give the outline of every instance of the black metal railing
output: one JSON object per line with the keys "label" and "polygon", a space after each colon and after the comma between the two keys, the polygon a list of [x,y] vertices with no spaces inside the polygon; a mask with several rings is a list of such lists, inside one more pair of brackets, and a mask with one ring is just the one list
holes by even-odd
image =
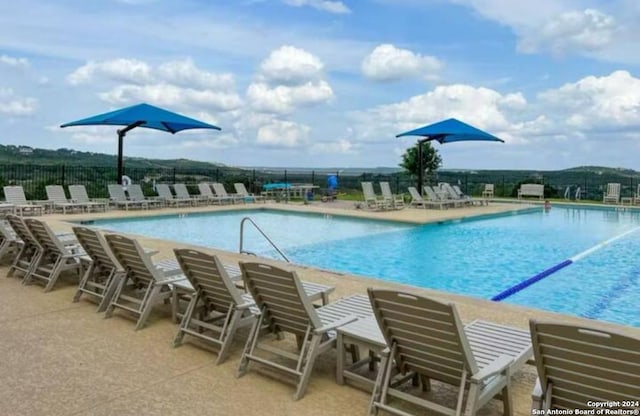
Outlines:
{"label": "black metal railing", "polygon": [[[198,182],[221,182],[231,191],[235,182],[242,182],[251,193],[260,193],[264,184],[279,182],[310,184],[317,186],[320,193],[327,192],[327,175],[337,175],[339,193],[357,197],[361,192],[361,181],[377,182],[388,181],[394,193],[407,193],[407,187],[416,185],[416,178],[402,172],[387,174],[364,172],[333,172],[329,170],[273,169],[245,169],[225,167],[211,168],[127,168],[125,174],[135,183],[141,184],[145,195],[154,195],[153,183],[186,183],[190,192],[196,194]],[[441,171],[425,177],[425,184],[435,185],[440,182],[456,183],[468,195],[480,196],[486,183],[494,184],[496,197],[515,197],[521,183],[536,183],[545,184],[545,198],[563,198],[568,187],[570,198],[574,198],[578,189],[582,200],[601,200],[607,183],[621,183],[621,196],[634,196],[640,183],[640,176],[623,171],[618,174],[614,171],[600,172],[588,172],[546,171],[542,172],[484,171]],[[4,185],[22,185],[28,199],[46,199],[45,185],[54,184],[59,185],[84,184],[90,197],[99,198],[108,197],[107,184],[116,183],[117,168],[110,167],[16,164],[0,164],[0,195]]]}

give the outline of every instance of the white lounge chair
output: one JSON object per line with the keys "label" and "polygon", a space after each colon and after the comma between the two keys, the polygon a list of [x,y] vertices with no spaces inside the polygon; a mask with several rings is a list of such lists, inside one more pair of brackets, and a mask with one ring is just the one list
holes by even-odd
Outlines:
{"label": "white lounge chair", "polygon": [[130,184],[127,188],[127,193],[130,201],[145,203],[147,208],[151,207],[155,207],[160,208],[164,206],[164,200],[161,198],[147,198],[144,194],[140,185],[138,184]]}
{"label": "white lounge chair", "polygon": [[216,196],[220,197],[224,199],[228,199],[230,198],[233,203],[242,202],[244,202],[244,197],[240,195],[236,194],[228,194],[223,184],[221,183],[212,183],[211,186]]}
{"label": "white lounge chair", "polygon": [[[477,411],[494,397],[501,395],[505,415],[512,415],[510,383],[510,376],[527,362],[532,356],[531,340],[527,331],[482,321],[475,321],[464,327],[454,305],[406,292],[368,288],[368,292],[375,316],[388,347],[383,354],[370,405],[369,414],[376,414],[379,409],[398,415],[407,416],[413,414],[396,406],[395,399],[405,401],[424,409],[419,414],[424,414],[425,409],[447,415],[475,415]],[[430,380],[435,380],[459,388],[455,408],[445,407],[442,403],[434,401],[435,395],[425,397],[408,393],[402,388],[403,382],[418,379],[424,392],[430,390]],[[397,369],[398,377],[394,377]]]}
{"label": "white lounge chair", "polygon": [[494,196],[494,184],[485,184],[484,191],[483,189],[482,197],[487,199],[489,198],[493,198]]}
{"label": "white lounge chair", "polygon": [[608,183],[607,188],[604,194],[603,199],[603,203],[613,203],[618,204],[620,200],[620,183]]}
{"label": "white lounge chair", "polygon": [[44,211],[44,206],[29,202],[27,200],[22,186],[5,186],[3,188],[6,201],[10,204],[14,205],[17,213],[22,216],[26,214],[41,215]]}
{"label": "white lounge chair", "polygon": [[[570,409],[574,415],[578,409],[593,411],[597,403],[610,403],[605,409],[638,409],[638,401],[640,397],[640,337],[584,325],[576,325],[530,320],[530,328],[538,379],[534,388],[532,410],[532,414],[550,414],[546,411],[557,409]],[[629,403],[626,407],[623,402]]]}
{"label": "white lounge chair", "polygon": [[454,207],[457,207],[469,205],[472,203],[466,199],[462,199],[455,191],[452,186],[448,183],[441,183],[440,188],[443,193],[446,197],[446,200],[454,205]]}
{"label": "white lounge chair", "polygon": [[207,201],[213,204],[213,203],[222,204],[223,202],[232,203],[233,199],[230,197],[222,197],[214,194],[211,187],[209,183],[202,182],[198,184],[198,186],[201,196],[206,197]]}
{"label": "white lounge chair", "polygon": [[48,200],[53,202],[53,210],[61,210],[65,215],[68,210],[73,211],[82,211],[85,209],[85,205],[77,202],[72,202],[67,199],[63,187],[59,185],[47,185],[45,188]]}
{"label": "white lounge chair", "polygon": [[23,283],[27,284],[35,279],[45,282],[44,292],[48,292],[52,290],[61,274],[66,271],[74,271],[79,277],[83,268],[82,257],[86,255],[79,245],[65,245],[51,229],[46,222],[33,218],[25,218],[24,222],[30,233],[42,248],[42,252],[38,259],[32,266],[30,271],[24,278]]}
{"label": "white lounge chair", "polygon": [[190,335],[214,344],[220,348],[216,364],[222,363],[227,356],[237,329],[253,324],[257,317],[251,307],[255,305],[252,299],[245,300],[226,271],[224,266],[216,256],[189,249],[175,249],[174,252],[182,270],[190,283],[193,290],[189,304],[179,326],[178,332],[174,339],[174,346],[180,346],[185,335]]}
{"label": "white lounge chair", "polygon": [[[182,280],[186,277],[176,274],[166,274],[152,262],[150,257],[144,250],[137,241],[118,234],[106,234],[105,238],[119,264],[126,270],[126,277],[119,280],[118,284],[106,310],[105,317],[110,318],[116,308],[128,311],[138,317],[136,327],[136,331],[143,328],[154,305],[172,298],[172,291],[171,284],[176,281]],[[133,283],[132,287],[127,286],[128,282]]]}
{"label": "white lounge chair", "polygon": [[255,195],[251,193],[248,192],[246,188],[244,183],[234,183],[234,187],[236,191],[237,195],[239,195],[243,197],[245,201],[247,200],[251,200],[254,202],[261,200],[264,201],[264,197],[260,195]]}
{"label": "white lounge chair", "polygon": [[102,234],[96,230],[88,227],[78,226],[74,226],[73,230],[78,242],[83,248],[90,260],[73,298],[73,302],[78,302],[83,294],[88,294],[99,299],[98,312],[103,312],[107,307],[111,299],[120,280],[126,276],[126,271],[118,262],[115,257]]}
{"label": "white lounge chair", "polygon": [[38,262],[43,252],[43,248],[37,240],[33,236],[20,216],[14,215],[8,215],[6,218],[10,226],[15,233],[19,240],[19,250],[17,255],[15,256],[7,274],[8,277],[13,276],[16,271],[21,272],[23,282],[32,270],[34,264]]}
{"label": "white lounge chair", "polygon": [[156,184],[156,190],[158,194],[160,199],[162,199],[166,205],[172,205],[176,207],[183,206],[194,206],[194,201],[190,197],[184,198],[176,198],[172,193],[168,184]]}
{"label": "white lounge chair", "polygon": [[108,201],[103,199],[98,201],[98,199],[94,200],[90,199],[87,193],[86,189],[84,185],[70,185],[68,187],[72,202],[76,202],[82,204],[86,207],[87,211],[90,212],[94,209],[99,210],[106,211],[108,205]]}
{"label": "white lounge chair", "polygon": [[108,184],[108,190],[110,197],[111,202],[118,208],[124,207],[127,211],[130,207],[134,208],[138,208],[147,209],[148,207],[147,201],[143,200],[129,200],[126,195],[121,185],[117,184]]}
{"label": "white lounge chair", "polygon": [[208,203],[208,198],[199,194],[197,195],[191,195],[188,191],[188,189],[184,183],[178,183],[173,185],[177,200],[178,199],[185,200],[191,200],[194,206]]}
{"label": "white lounge chair", "polygon": [[[247,290],[255,301],[259,314],[258,318],[253,326],[242,356],[238,372],[238,377],[245,375],[251,362],[255,362],[294,376],[296,380],[296,389],[294,400],[303,398],[316,358],[321,354],[335,348],[336,342],[335,329],[358,318],[356,307],[344,300],[344,308],[334,308],[340,301],[316,309],[308,299],[295,271],[286,270],[266,264],[250,262],[239,262]],[[295,354],[277,347],[271,343],[260,342],[261,334],[265,330],[280,337],[287,333],[295,335],[298,343],[299,353]],[[275,355],[277,359],[271,360],[262,354],[256,354],[259,350]],[[290,361],[296,365],[290,367],[282,360]]]}
{"label": "white lounge chair", "polygon": [[392,194],[390,186],[388,182],[383,181],[379,183],[381,190],[383,199],[386,205],[390,205],[392,207],[396,209],[401,209],[405,207],[404,198],[402,194],[398,195]]}
{"label": "white lounge chair", "polygon": [[441,194],[436,193],[430,186],[425,185],[423,188],[425,193],[427,197],[427,201],[428,201],[434,205],[437,205],[440,209],[447,208],[456,204],[440,196]]}
{"label": "white lounge chair", "polygon": [[391,207],[390,201],[385,201],[384,199],[380,199],[375,193],[372,182],[361,182],[364,197],[364,201],[367,207],[371,209],[381,209],[383,210]]}

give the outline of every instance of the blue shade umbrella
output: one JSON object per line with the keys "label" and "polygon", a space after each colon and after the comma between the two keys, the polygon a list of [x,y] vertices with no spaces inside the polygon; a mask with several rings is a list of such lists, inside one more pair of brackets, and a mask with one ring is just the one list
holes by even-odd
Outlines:
{"label": "blue shade umbrella", "polygon": [[423,172],[422,161],[422,144],[428,141],[435,140],[442,144],[463,141],[490,141],[505,142],[499,138],[454,118],[450,118],[442,121],[409,131],[396,135],[396,137],[413,136],[420,136],[425,137],[418,141],[419,179],[419,191],[422,195]]}
{"label": "blue shade umbrella", "polygon": [[123,173],[123,139],[127,132],[137,127],[142,127],[165,131],[174,134],[182,130],[195,129],[209,129],[220,130],[222,128],[206,123],[169,111],[144,103],[140,104],[79,120],[64,124],[60,126],[61,128],[73,126],[104,125],[111,125],[126,126],[122,129],[118,129],[118,172],[117,181],[121,185]]}

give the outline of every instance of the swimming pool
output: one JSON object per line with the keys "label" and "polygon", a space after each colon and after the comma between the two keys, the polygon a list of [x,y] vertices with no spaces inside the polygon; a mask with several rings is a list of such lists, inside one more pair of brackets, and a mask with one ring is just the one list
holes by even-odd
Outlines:
{"label": "swimming pool", "polygon": [[[548,212],[538,209],[525,213],[496,216],[479,220],[457,221],[426,225],[415,225],[314,214],[302,214],[273,210],[178,215],[112,220],[97,220],[92,225],[111,230],[149,236],[238,252],[239,242],[239,224],[243,217],[250,216],[293,262],[328,269],[489,299],[505,289],[604,241],[640,225],[640,213],[599,209],[565,208],[557,206]],[[636,326],[640,326],[640,302],[634,301],[640,294],[640,264],[635,255],[640,247],[640,232],[630,234],[539,282],[506,299],[506,302]],[[278,258],[277,254],[252,227],[245,227],[245,249],[267,257]]]}

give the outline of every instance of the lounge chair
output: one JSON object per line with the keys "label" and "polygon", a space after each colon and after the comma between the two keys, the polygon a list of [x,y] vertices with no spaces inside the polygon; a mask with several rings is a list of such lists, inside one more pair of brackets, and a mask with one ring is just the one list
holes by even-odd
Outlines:
{"label": "lounge chair", "polygon": [[228,199],[230,198],[233,203],[242,202],[244,202],[244,197],[240,195],[234,194],[228,194],[223,184],[221,183],[212,183],[211,186],[216,196],[220,197],[224,199]]}
{"label": "lounge chair", "polygon": [[[501,393],[505,415],[511,415],[510,375],[531,358],[532,350],[529,334],[525,331],[481,321],[476,321],[464,327],[453,304],[399,291],[373,289],[369,288],[368,293],[376,319],[388,346],[384,353],[370,403],[370,414],[375,414],[380,409],[399,415],[409,415],[410,413],[400,410],[390,398],[400,399],[422,408],[448,415],[475,415],[477,410]],[[455,409],[407,392],[402,387],[402,381],[419,379],[423,390],[430,390],[430,380],[436,380],[446,384],[457,386],[459,390]],[[400,380],[393,376],[395,367],[399,371]]]}
{"label": "lounge chair", "polygon": [[234,187],[236,191],[236,194],[242,196],[245,201],[247,200],[251,200],[255,202],[259,200],[265,201],[264,197],[260,195],[255,195],[251,193],[248,192],[246,188],[244,183],[234,183]]}
{"label": "lounge chair", "polygon": [[[297,400],[303,397],[317,356],[334,348],[336,344],[335,328],[357,319],[354,312],[323,314],[325,308],[331,310],[336,303],[315,309],[307,297],[295,271],[290,271],[266,264],[250,262],[239,262],[246,288],[253,298],[259,311],[259,316],[253,326],[242,355],[238,372],[238,377],[245,375],[251,362],[255,362],[294,376],[296,380],[296,391],[293,397]],[[262,331],[267,329],[280,337],[287,333],[295,335],[298,342],[299,353],[295,354],[278,348],[272,344],[262,343],[259,338]],[[277,359],[272,361],[263,355],[256,354],[259,350],[275,355]],[[283,359],[296,363],[294,369],[282,363]],[[354,310],[348,306],[343,309]]]}
{"label": "lounge chair", "polygon": [[67,212],[67,210],[76,211],[83,211],[85,207],[83,204],[75,202],[70,202],[66,197],[63,186],[57,185],[47,185],[45,188],[48,200],[53,202],[53,210],[61,210],[65,215]]}
{"label": "lounge chair", "polygon": [[24,223],[33,237],[42,248],[42,254],[32,266],[30,272],[24,278],[23,283],[27,284],[36,279],[43,281],[45,284],[44,292],[51,292],[62,272],[69,271],[74,271],[80,276],[83,267],[82,258],[86,253],[78,246],[65,245],[51,229],[46,222],[32,218],[25,218]]}
{"label": "lounge chair", "polygon": [[[106,234],[105,238],[119,264],[123,266],[126,271],[126,277],[120,280],[105,312],[105,317],[111,317],[116,307],[132,313],[138,317],[136,327],[136,331],[143,328],[154,305],[172,297],[171,283],[183,279],[185,276],[175,275],[167,275],[152,262],[150,256],[146,254],[144,250],[136,240],[117,234]],[[134,284],[128,292],[127,284],[130,280]]]}
{"label": "lounge chair", "polygon": [[405,207],[404,198],[402,194],[398,195],[392,194],[390,186],[388,182],[379,182],[382,194],[384,200],[386,205],[390,205],[392,207],[396,209],[401,209]]}
{"label": "lounge chair", "polygon": [[193,195],[189,194],[188,189],[184,183],[179,183],[173,185],[176,196],[177,199],[186,200],[190,200],[194,206],[208,202],[208,198],[199,194],[197,195]]}
{"label": "lounge chair", "polygon": [[408,190],[410,194],[411,198],[410,206],[413,207],[419,207],[426,208],[429,203],[428,201],[424,200],[418,191],[415,187],[408,187]]}
{"label": "lounge chair", "polygon": [[194,206],[194,201],[190,197],[184,198],[176,198],[172,193],[168,184],[156,184],[156,190],[158,194],[160,199],[167,205],[171,205],[175,207],[184,206]]}
{"label": "lounge chair", "polygon": [[140,208],[147,209],[149,204],[145,201],[141,201],[129,200],[126,195],[121,185],[117,184],[108,184],[108,190],[110,197],[111,202],[118,208],[124,207],[127,211],[130,207],[135,208]]}
{"label": "lounge chair", "polygon": [[455,203],[447,199],[443,198],[437,193],[428,185],[423,186],[424,192],[427,197],[427,201],[435,206],[437,206],[441,209],[456,205]]}
{"label": "lounge chair", "polygon": [[144,196],[141,186],[138,184],[130,184],[127,188],[127,193],[129,197],[129,200],[136,202],[141,202],[145,203],[147,207],[155,207],[159,208],[164,206],[164,202],[162,198],[148,198]]}
{"label": "lounge chair", "polygon": [[484,189],[482,193],[482,197],[486,199],[495,197],[494,196],[494,184],[485,184],[485,185]]}
{"label": "lounge chair", "polygon": [[468,199],[462,198],[453,188],[449,183],[441,183],[440,188],[444,195],[446,195],[446,199],[456,207],[462,206],[471,205],[472,202]]}
{"label": "lounge chair", "polygon": [[[594,403],[620,403],[607,408],[613,410],[626,407],[621,404],[626,401],[637,401],[640,397],[640,337],[622,334],[589,326],[564,324],[531,320],[530,327],[538,378],[533,395],[533,410],[569,409],[575,414],[575,410],[580,409],[594,410]],[[631,404],[626,408],[637,409],[637,404]]]}
{"label": "lounge chair", "polygon": [[8,254],[12,254],[12,262],[19,251],[22,244],[22,240],[18,238],[18,237],[12,229],[10,225],[6,220],[0,220],[0,261]]}
{"label": "lounge chair", "polygon": [[224,202],[233,203],[233,198],[229,197],[224,198],[213,194],[211,186],[207,182],[202,182],[198,184],[198,188],[201,195],[207,199],[211,204],[216,203],[221,204]]}
{"label": "lounge chair", "polygon": [[453,185],[451,187],[459,199],[465,201],[470,205],[482,205],[483,201],[479,199],[475,199],[463,193],[458,185]]}
{"label": "lounge chair", "polygon": [[22,216],[28,213],[35,215],[39,215],[43,214],[44,210],[44,206],[32,203],[26,200],[23,187],[21,186],[6,186],[3,188],[6,201],[10,204],[14,205],[17,212],[20,216]]}
{"label": "lounge chair", "polygon": [[86,189],[84,185],[70,185],[68,187],[72,202],[73,201],[79,203],[86,207],[87,211],[90,212],[94,209],[98,210],[106,211],[109,203],[105,200],[94,200],[90,199],[87,193]]}
{"label": "lounge chair", "polygon": [[381,209],[383,210],[391,207],[390,202],[379,198],[375,193],[372,182],[361,182],[364,197],[364,201],[367,207],[371,209]]}
{"label": "lounge chair", "polygon": [[81,279],[76,292],[73,298],[73,302],[78,302],[83,294],[88,294],[99,299],[98,312],[103,312],[108,305],[120,279],[124,278],[126,274],[124,268],[120,265],[116,259],[102,234],[95,229],[81,226],[74,226],[73,230],[78,242],[83,248],[87,255],[91,259]]}
{"label": "lounge chair", "polygon": [[244,326],[250,325],[256,320],[256,316],[249,308],[255,304],[252,300],[246,301],[229,276],[219,259],[215,256],[189,249],[175,249],[174,251],[181,268],[194,290],[187,310],[183,317],[174,340],[174,346],[179,346],[186,334],[196,337],[215,344],[220,348],[216,364],[222,363],[227,356],[237,329]]}
{"label": "lounge chair", "polygon": [[8,277],[13,276],[16,271],[22,272],[23,281],[31,271],[34,264],[38,262],[43,252],[43,248],[33,236],[27,227],[22,218],[16,215],[8,215],[6,218],[10,226],[15,233],[19,240],[19,250],[17,255],[15,256],[7,274]]}
{"label": "lounge chair", "polygon": [[606,191],[603,196],[603,203],[613,203],[618,204],[620,199],[620,183],[608,183]]}

